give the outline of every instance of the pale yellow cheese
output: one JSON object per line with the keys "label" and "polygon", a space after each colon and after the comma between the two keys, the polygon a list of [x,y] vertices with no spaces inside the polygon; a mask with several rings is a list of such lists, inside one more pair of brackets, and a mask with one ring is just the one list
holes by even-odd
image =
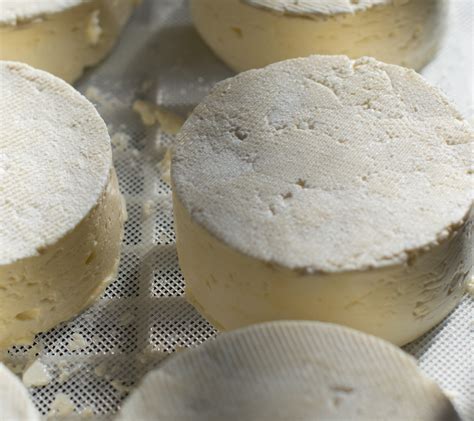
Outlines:
{"label": "pale yellow cheese", "polygon": [[232,329],[263,321],[290,319],[319,320],[343,324],[381,337],[400,345],[413,340],[442,320],[458,303],[472,274],[472,148],[474,133],[469,125],[440,92],[411,70],[365,58],[353,61],[341,56],[316,56],[277,63],[263,69],[246,72],[218,84],[211,94],[198,106],[183,127],[172,157],[172,179],[178,254],[185,280],[187,298],[220,329]]}
{"label": "pale yellow cheese", "polygon": [[0,0],[0,60],[11,60],[23,62],[52,73],[71,83],[78,79],[86,68],[97,63],[104,58],[114,45],[122,29],[133,11],[136,0],[38,0],[34,1],[16,0]]}
{"label": "pale yellow cheese", "polygon": [[2,188],[0,205],[0,348],[32,341],[36,333],[48,330],[60,322],[69,319],[91,304],[114,277],[120,256],[125,210],[112,162],[110,140],[106,127],[93,105],[65,82],[47,73],[19,63],[0,62],[0,88],[3,100],[0,104],[0,184]]}
{"label": "pale yellow cheese", "polygon": [[191,0],[191,7],[194,23],[201,36],[220,58],[236,71],[262,67],[268,64],[291,58],[302,57],[314,54],[343,54],[351,57],[372,56],[382,61],[419,69],[429,62],[438,49],[444,30],[444,18],[447,12],[445,0],[309,0],[296,2],[291,0]]}

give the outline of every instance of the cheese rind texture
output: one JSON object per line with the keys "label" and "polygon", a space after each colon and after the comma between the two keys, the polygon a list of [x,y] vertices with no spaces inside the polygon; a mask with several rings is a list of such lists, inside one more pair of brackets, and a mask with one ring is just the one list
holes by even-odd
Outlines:
{"label": "cheese rind texture", "polygon": [[0,67],[0,89],[3,96],[0,115],[0,184],[3,188],[0,202],[0,273],[0,347],[4,348],[14,344],[31,342],[36,334],[72,317],[90,304],[102,291],[115,274],[119,259],[125,214],[121,196],[112,163],[110,140],[104,123],[93,106],[69,85],[54,76],[19,63],[1,62]]}
{"label": "cheese rind texture", "polygon": [[239,71],[263,67],[269,64],[287,59],[308,56],[313,54],[344,55],[354,58],[372,56],[382,61],[419,69],[429,62],[438,49],[444,30],[444,18],[447,12],[447,3],[443,0],[366,1],[354,2],[338,0],[296,2],[285,0],[275,2],[263,0],[191,0],[191,8],[195,26],[204,40],[219,57],[234,70]]}
{"label": "cheese rind texture", "polygon": [[114,45],[122,29],[133,11],[136,0],[117,0],[113,1],[101,0],[58,0],[22,1],[0,0],[0,29],[0,59],[23,62],[56,75],[71,83],[78,79],[86,68],[95,64],[104,58]]}
{"label": "cheese rind texture", "polygon": [[26,389],[18,377],[9,370],[0,362],[0,415],[2,420],[15,421],[40,421],[40,416],[33,404]]}
{"label": "cheese rind texture", "polygon": [[340,13],[353,13],[367,10],[375,6],[392,5],[403,5],[413,0],[326,0],[241,0],[241,2],[247,4],[265,9],[274,12],[300,16],[329,15],[329,16]]}
{"label": "cheese rind texture", "polygon": [[333,420],[401,419],[432,420],[460,420],[451,403],[436,384],[421,373],[414,359],[395,347],[377,338],[335,325],[312,322],[280,322],[259,325],[222,335],[196,349],[180,353],[166,361],[160,368],[147,375],[140,386],[126,401],[118,417],[118,421],[139,420],[211,421],[218,420],[312,420],[316,419]]}
{"label": "cheese rind texture", "polygon": [[413,71],[365,58],[353,62],[346,57],[313,56],[279,63],[260,70],[249,71],[220,83],[196,109],[183,127],[174,155],[172,168],[178,253],[189,299],[220,328],[231,329],[262,321],[288,319],[311,319],[342,323],[400,344],[408,343],[436,324],[456,305],[463,293],[472,271],[472,156],[473,131],[444,96]]}

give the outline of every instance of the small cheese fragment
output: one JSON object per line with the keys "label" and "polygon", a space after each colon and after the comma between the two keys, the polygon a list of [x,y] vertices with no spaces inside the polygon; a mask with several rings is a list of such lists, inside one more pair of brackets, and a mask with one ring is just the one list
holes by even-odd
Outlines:
{"label": "small cheese fragment", "polygon": [[76,409],[75,405],[70,398],[70,397],[63,393],[58,393],[55,398],[51,405],[50,409],[48,413],[48,418],[59,417],[65,417],[69,416],[74,413]]}
{"label": "small cheese fragment", "polygon": [[173,154],[172,177],[178,256],[186,283],[186,296],[218,329],[233,329],[262,321],[295,319],[327,321],[347,325],[402,345],[417,338],[444,318],[458,303],[472,274],[473,174],[471,170],[474,132],[445,97],[414,71],[366,58],[353,61],[343,56],[314,56],[277,63],[260,70],[248,71],[218,84],[210,95],[198,106],[185,124]]}
{"label": "small cheese fragment", "polygon": [[449,400],[435,383],[422,374],[413,358],[394,346],[382,340],[341,326],[312,322],[280,322],[254,326],[220,336],[196,349],[179,353],[162,364],[160,368],[147,375],[142,383],[125,403],[117,421],[152,420],[196,421],[325,420],[412,420],[424,421],[460,419]]}
{"label": "small cheese fragment", "polygon": [[14,1],[8,0],[0,0],[0,59],[24,62],[54,74],[71,83],[81,76],[85,68],[96,64],[105,57],[114,45],[121,30],[132,13],[136,0],[116,0],[112,2],[108,0],[37,0],[33,1],[23,0]]}
{"label": "small cheese fragment", "polygon": [[125,215],[111,156],[110,139],[105,125],[92,104],[65,82],[45,72],[15,62],[0,62],[0,91],[3,97],[0,106],[0,348],[32,341],[36,333],[47,330],[59,323],[72,317],[91,304],[115,275],[119,260]]}
{"label": "small cheese fragment", "polygon": [[191,0],[191,6],[194,22],[199,33],[216,54],[232,68],[237,71],[260,67],[286,59],[307,56],[313,54],[343,54],[351,57],[372,56],[382,61],[419,69],[429,62],[439,47],[443,32],[444,18],[446,14],[446,0],[308,0],[304,1],[282,0]]}
{"label": "small cheese fragment", "polygon": [[40,416],[33,404],[26,389],[19,379],[0,362],[0,419],[7,421],[40,421]]}
{"label": "small cheese fragment", "polygon": [[153,103],[141,100],[136,100],[133,104],[133,110],[138,113],[144,125],[148,126],[152,126],[156,123],[160,124],[160,129],[165,133],[171,135],[176,135],[180,130],[185,120],[181,116]]}
{"label": "small cheese fragment", "polygon": [[47,385],[51,381],[51,377],[46,367],[39,360],[35,360],[24,372],[22,378],[23,383],[28,387],[38,387]]}

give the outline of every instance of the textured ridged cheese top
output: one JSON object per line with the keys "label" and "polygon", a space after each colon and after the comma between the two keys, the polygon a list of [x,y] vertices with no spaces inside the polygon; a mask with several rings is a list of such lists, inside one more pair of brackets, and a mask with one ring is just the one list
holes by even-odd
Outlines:
{"label": "textured ridged cheese top", "polygon": [[398,348],[382,340],[341,326],[312,322],[280,322],[257,325],[222,335],[195,350],[183,352],[165,362],[160,368],[146,376],[138,390],[126,401],[118,420],[194,421],[273,420],[411,420],[426,421],[459,419],[452,405],[436,384],[421,373],[414,359]]}
{"label": "textured ridged cheese top", "polygon": [[0,264],[9,264],[21,259],[40,254],[45,247],[55,242],[79,223],[97,202],[107,183],[112,166],[110,142],[106,126],[91,103],[69,85],[49,74],[18,63],[0,62],[0,91],[2,95],[0,108]]}
{"label": "textured ridged cheese top", "polygon": [[414,71],[366,58],[353,61],[343,56],[314,56],[277,63],[264,69],[248,71],[218,84],[213,91],[195,110],[184,126],[174,156],[172,175],[175,193],[195,221],[220,240],[245,254],[270,262],[311,272],[328,272],[379,267],[407,262],[411,252],[429,249],[451,234],[468,216],[472,203],[472,158],[473,130],[443,95]]}
{"label": "textured ridged cheese top", "polygon": [[90,0],[9,0],[0,0],[0,25],[12,25],[16,23],[33,19],[50,14],[62,12],[63,11],[89,1]]}
{"label": "textured ridged cheese top", "polygon": [[366,10],[374,6],[392,4],[399,5],[405,3],[411,0],[325,0],[324,0],[240,0],[253,6],[262,8],[279,13],[300,16],[323,15],[331,15],[345,13],[354,13]]}

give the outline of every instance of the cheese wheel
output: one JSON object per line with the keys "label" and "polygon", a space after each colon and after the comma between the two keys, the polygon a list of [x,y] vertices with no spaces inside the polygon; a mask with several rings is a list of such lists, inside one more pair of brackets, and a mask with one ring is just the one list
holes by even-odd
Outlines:
{"label": "cheese wheel", "polygon": [[20,61],[54,74],[71,83],[81,76],[85,68],[94,65],[104,58],[113,46],[132,12],[136,0],[0,0],[0,60],[9,60]]}
{"label": "cheese wheel", "polygon": [[341,54],[356,58],[363,56],[372,56],[382,61],[419,69],[429,62],[438,49],[444,30],[444,18],[447,12],[445,0],[307,0],[303,1],[285,0],[191,0],[191,7],[194,23],[201,36],[220,58],[236,71],[258,68],[282,60],[316,54]]}
{"label": "cheese wheel", "polygon": [[445,97],[414,71],[368,58],[353,61],[343,56],[314,56],[281,62],[259,70],[252,70],[219,83],[185,123],[174,152],[172,175],[178,256],[186,283],[186,293],[189,300],[220,329],[232,329],[263,321],[287,319],[319,320],[343,324],[374,334],[400,345],[413,340],[442,320],[460,301],[472,271],[473,131]]}
{"label": "cheese wheel", "polygon": [[40,416],[33,404],[26,389],[20,380],[1,363],[0,364],[0,419],[7,421],[40,421]]}
{"label": "cheese wheel", "polygon": [[460,420],[449,400],[434,382],[424,376],[418,368],[414,359],[387,342],[344,327],[314,322],[278,322],[255,326],[222,335],[197,349],[181,353],[169,359],[157,370],[147,375],[139,387],[124,404],[117,421],[151,420],[162,421],[227,421],[296,420],[300,421],[325,420]]}
{"label": "cheese wheel", "polygon": [[46,330],[75,315],[91,303],[103,290],[115,274],[119,259],[125,214],[123,204],[112,162],[110,141],[106,127],[92,104],[65,82],[45,72],[15,62],[0,62],[0,91],[3,97],[0,106],[0,348],[31,341],[36,333]]}

